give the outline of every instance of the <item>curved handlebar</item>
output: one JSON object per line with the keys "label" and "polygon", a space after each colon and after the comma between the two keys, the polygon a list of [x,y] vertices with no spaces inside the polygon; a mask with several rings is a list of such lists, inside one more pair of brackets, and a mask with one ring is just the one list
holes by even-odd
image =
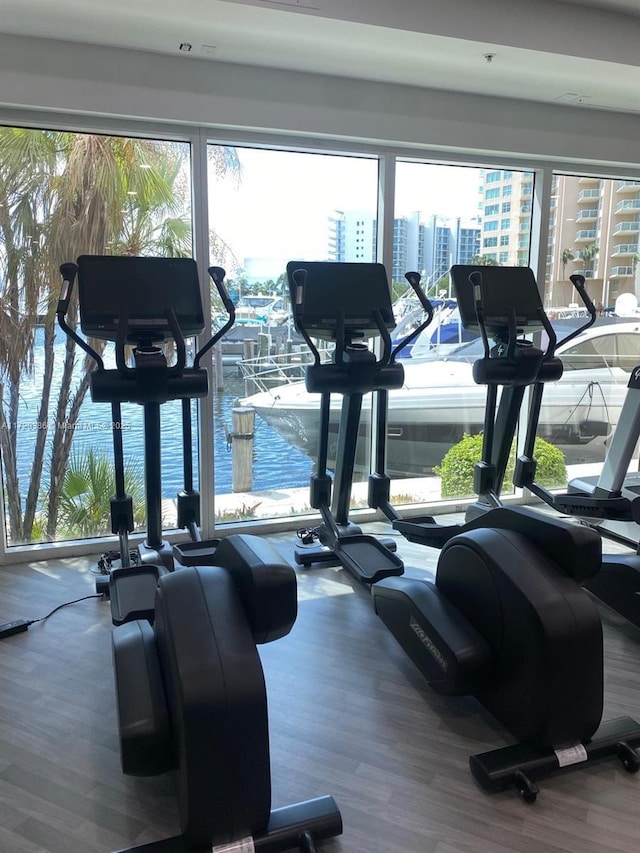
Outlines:
{"label": "curved handlebar", "polygon": [[585,282],[585,278],[582,274],[575,273],[570,276],[570,280],[574,286],[580,297],[590,316],[587,322],[563,338],[557,345],[559,346],[565,344],[593,325],[597,317],[597,311],[591,299],[586,290]]}
{"label": "curved handlebar", "polygon": [[212,266],[207,269],[210,276],[216,286],[224,306],[229,316],[224,325],[218,330],[214,334],[201,348],[194,357],[193,367],[198,369],[202,357],[224,336],[235,323],[235,307],[230,297],[224,280],[227,272],[221,267]]}
{"label": "curved handlebar", "polygon": [[98,370],[104,370],[104,362],[100,355],[67,324],[66,317],[69,308],[73,287],[78,270],[78,266],[74,263],[68,262],[61,265],[59,269],[63,279],[62,288],[56,311],[57,318],[61,329],[96,363]]}
{"label": "curved handlebar", "polygon": [[433,319],[433,308],[429,300],[420,286],[421,278],[420,273],[411,271],[405,273],[405,277],[418,298],[423,309],[426,314],[426,318],[421,324],[398,343],[390,354],[389,361],[394,362],[397,355],[404,347],[411,343],[426,329]]}
{"label": "curved handlebar", "polygon": [[474,304],[484,350],[484,358],[487,359],[490,357],[490,348],[484,321],[484,310],[482,302],[482,274],[477,269],[469,275],[469,281],[473,289],[473,294]]}

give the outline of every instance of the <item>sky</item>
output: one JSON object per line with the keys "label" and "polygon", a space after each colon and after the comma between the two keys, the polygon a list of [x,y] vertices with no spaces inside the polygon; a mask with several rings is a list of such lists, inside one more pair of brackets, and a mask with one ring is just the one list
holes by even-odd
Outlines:
{"label": "sky", "polygon": [[[376,211],[377,187],[377,160],[370,159],[237,148],[242,165],[242,177],[239,186],[231,177],[219,179],[210,175],[210,228],[229,245],[240,262],[247,258],[261,258],[285,261],[297,257],[308,259],[324,259],[327,254],[328,218],[334,210],[365,211],[373,218]],[[396,216],[403,216],[419,209],[425,217],[431,214],[468,218],[478,213],[479,169],[399,162],[396,177]]]}

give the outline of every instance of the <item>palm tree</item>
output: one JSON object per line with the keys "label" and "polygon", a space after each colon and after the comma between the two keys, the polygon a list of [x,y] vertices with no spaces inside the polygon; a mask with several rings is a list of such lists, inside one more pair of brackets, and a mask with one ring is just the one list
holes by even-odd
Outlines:
{"label": "palm tree", "polygon": [[471,258],[470,263],[471,265],[482,266],[498,266],[500,265],[497,260],[488,256],[484,255],[476,255]]}
{"label": "palm tree", "polygon": [[583,264],[585,270],[593,270],[593,263],[598,253],[599,249],[595,243],[592,243],[585,246],[578,251],[578,255]]}
{"label": "palm tree", "polygon": [[[190,193],[181,151],[176,145],[147,140],[0,127],[0,419],[0,448],[4,463],[10,538],[12,542],[30,542],[41,492],[45,491],[47,539],[55,538],[61,495],[74,434],[68,424],[75,425],[89,386],[89,371],[93,365],[85,358],[79,359],[73,341],[67,340],[59,370],[60,382],[56,398],[52,387],[56,357],[54,342],[56,329],[55,312],[60,286],[59,265],[82,254],[126,253],[131,254],[185,255],[191,254],[191,226],[187,214]],[[34,366],[34,337],[40,324],[43,338],[42,390],[33,442],[33,459],[26,496],[23,500],[17,471],[18,421],[21,384]],[[225,168],[240,174],[236,151],[219,146],[209,148],[216,173]],[[67,320],[73,328],[77,322],[77,301],[72,301]],[[45,469],[50,477],[45,490],[42,479]],[[95,341],[91,344],[100,352],[105,344]]]}
{"label": "palm tree", "polygon": [[571,248],[563,249],[560,257],[562,268],[562,279],[565,280],[566,276],[566,268],[567,264],[575,259],[575,256]]}
{"label": "palm tree", "polygon": [[[113,464],[110,455],[98,453],[92,448],[86,452],[74,451],[71,456],[64,477],[60,500],[59,523],[68,535],[75,537],[88,537],[108,534],[111,530],[110,499],[115,490],[115,484]],[[143,524],[145,517],[145,495],[144,472],[142,460],[125,460],[125,481],[127,490],[132,498],[135,525]]]}

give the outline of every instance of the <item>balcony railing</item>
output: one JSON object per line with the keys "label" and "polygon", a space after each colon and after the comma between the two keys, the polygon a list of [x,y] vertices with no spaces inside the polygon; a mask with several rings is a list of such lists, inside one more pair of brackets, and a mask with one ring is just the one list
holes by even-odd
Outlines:
{"label": "balcony railing", "polygon": [[616,188],[616,192],[619,193],[632,192],[640,188],[640,181],[626,180],[617,182]]}
{"label": "balcony railing", "polygon": [[592,189],[587,189],[580,191],[577,198],[578,202],[582,202],[588,200],[598,199],[601,195],[601,190],[596,188]]}
{"label": "balcony railing", "polygon": [[576,221],[592,221],[597,219],[599,214],[598,209],[591,209],[587,210],[579,211],[576,216]]}
{"label": "balcony railing", "polygon": [[612,247],[611,256],[627,255],[633,255],[637,253],[638,249],[637,244],[620,244]]}
{"label": "balcony railing", "polygon": [[635,221],[630,221],[619,223],[616,225],[613,231],[614,234],[627,233],[640,233],[640,220],[633,220]]}
{"label": "balcony railing", "polygon": [[576,232],[575,241],[578,242],[582,242],[591,240],[595,240],[597,236],[597,230],[580,230]]}
{"label": "balcony railing", "polygon": [[632,212],[640,210],[640,197],[637,198],[629,199],[622,201],[617,204],[615,209],[615,213],[628,212]]}
{"label": "balcony railing", "polygon": [[625,277],[631,277],[634,271],[632,266],[618,266],[612,268],[610,272],[610,278],[618,277],[616,278]]}

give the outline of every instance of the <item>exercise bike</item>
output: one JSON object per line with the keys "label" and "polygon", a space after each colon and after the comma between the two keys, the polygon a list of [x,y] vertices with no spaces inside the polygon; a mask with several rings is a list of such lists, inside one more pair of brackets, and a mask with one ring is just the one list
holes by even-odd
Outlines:
{"label": "exercise bike", "polygon": [[[483,459],[475,469],[475,490],[493,500],[465,524],[445,532],[434,582],[398,577],[386,578],[372,586],[374,609],[435,691],[447,695],[474,695],[515,738],[516,744],[470,757],[471,773],[482,788],[493,793],[513,786],[527,803],[536,801],[538,779],[561,768],[573,767],[615,754],[630,773],[640,769],[640,726],[628,717],[603,722],[603,666],[602,627],[595,604],[580,585],[600,572],[601,539],[595,530],[544,516],[530,509],[502,507],[497,499],[500,483],[489,449],[494,448],[501,469],[504,454],[509,452],[518,393],[509,396],[509,418],[499,419],[484,438]],[[518,288],[485,286],[485,270],[472,267],[456,271],[458,299],[464,323],[481,331],[486,355],[474,365],[474,380],[488,386],[488,409],[495,409],[498,385],[522,389],[528,384],[560,378],[562,367],[551,346],[545,353],[521,335],[544,328],[551,339],[553,331],[543,310],[533,273],[520,274]],[[507,272],[500,279],[490,278],[507,284]],[[491,348],[488,335],[495,337]]]}

